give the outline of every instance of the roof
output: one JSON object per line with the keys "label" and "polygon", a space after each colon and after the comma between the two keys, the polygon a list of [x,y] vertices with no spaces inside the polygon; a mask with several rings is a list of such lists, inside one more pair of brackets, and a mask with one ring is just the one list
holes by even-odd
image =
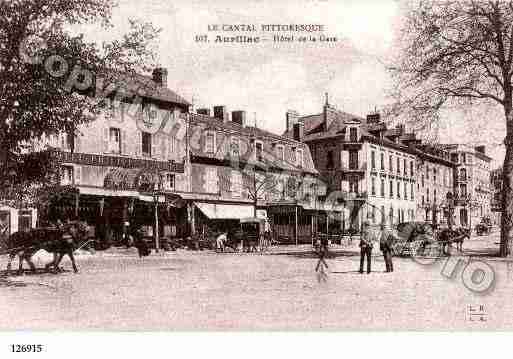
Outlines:
{"label": "roof", "polygon": [[[342,111],[336,109],[328,106],[329,113],[331,116],[331,123],[327,131],[324,128],[324,119],[325,117],[324,112],[319,114],[310,115],[299,117],[299,121],[302,121],[304,126],[304,141],[328,137],[332,137],[335,135],[345,131],[346,123],[350,123],[355,121],[360,122],[365,122],[366,120],[362,117]],[[293,130],[283,132],[283,136],[286,137],[293,138]]]}
{"label": "roof", "polygon": [[[426,150],[425,146],[421,149],[407,145],[405,141],[415,141],[418,146],[420,140],[416,140],[415,134],[411,133],[404,133],[403,128],[398,127],[392,128],[387,128],[386,124],[380,121],[376,122],[368,123],[366,119],[360,116],[338,110],[328,105],[324,107],[326,114],[324,113],[300,117],[299,120],[303,122],[304,126],[304,134],[303,141],[308,142],[329,139],[333,139],[345,136],[345,130],[347,125],[356,123],[360,125],[360,129],[362,137],[370,142],[406,152],[434,162],[438,162],[448,166],[455,165],[451,161],[440,156],[433,151]],[[330,124],[327,130],[324,127],[325,116],[329,116],[330,120]],[[293,137],[292,131],[285,131],[284,136]],[[383,136],[377,136],[371,132],[383,132]],[[398,138],[397,143],[389,138]]]}
{"label": "roof", "polygon": [[[153,80],[151,76],[134,73],[116,73],[108,77],[107,82],[116,84],[115,92],[116,94],[120,93],[125,95],[128,97],[132,97],[136,95],[149,99],[160,101],[166,103],[177,104],[185,106],[190,106],[189,102],[172,90],[166,86],[162,86]],[[107,87],[104,83],[103,88]]]}
{"label": "roof", "polygon": [[[229,143],[228,138],[235,135],[239,137],[240,162],[245,162],[252,163],[252,154],[250,150],[250,141],[254,139],[262,141],[263,145],[263,159],[266,164],[279,169],[287,171],[292,171],[307,172],[313,174],[318,174],[313,162],[309,148],[306,144],[286,137],[277,135],[266,130],[250,126],[241,126],[240,124],[230,121],[224,121],[211,116],[196,114],[187,114],[190,116],[192,125],[198,127],[203,130],[211,129],[216,131],[216,153],[206,153],[201,145],[191,149],[193,155],[197,157],[219,160],[225,160],[230,157],[229,152]],[[297,167],[295,163],[295,153],[293,149],[303,149],[303,167]],[[275,155],[276,151],[274,145],[278,144],[284,146],[284,154],[285,160],[278,159]],[[194,130],[191,130],[189,136],[194,136]],[[184,113],[179,116],[186,116]]]}

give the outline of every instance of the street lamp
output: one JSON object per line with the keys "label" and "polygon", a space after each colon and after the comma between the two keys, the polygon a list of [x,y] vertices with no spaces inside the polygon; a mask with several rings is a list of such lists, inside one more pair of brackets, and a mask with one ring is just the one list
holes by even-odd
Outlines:
{"label": "street lamp", "polygon": [[447,220],[449,229],[452,230],[453,222],[454,202],[454,197],[452,193],[451,192],[447,192],[446,194],[447,208],[448,213],[447,216]]}
{"label": "street lamp", "polygon": [[318,184],[314,182],[314,183],[311,184],[311,186],[314,198],[314,225],[312,229],[314,232],[312,238],[312,247],[314,244],[314,236],[315,238],[315,243],[317,239],[317,223],[318,219],[317,206],[317,194]]}
{"label": "street lamp", "polygon": [[160,180],[158,183],[154,183],[153,189],[154,211],[154,215],[155,231],[154,229],[155,246],[156,252],[159,252],[160,247],[159,234],[159,229],[158,208],[158,203],[159,203],[161,199],[160,190]]}

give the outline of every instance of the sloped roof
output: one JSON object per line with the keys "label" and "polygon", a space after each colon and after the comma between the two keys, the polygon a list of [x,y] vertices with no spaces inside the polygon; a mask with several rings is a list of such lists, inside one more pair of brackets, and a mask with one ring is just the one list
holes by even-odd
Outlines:
{"label": "sloped roof", "polygon": [[[244,142],[240,146],[248,148],[249,139],[254,138],[263,142],[264,146],[263,156],[266,163],[286,171],[294,171],[307,172],[313,174],[318,174],[313,162],[309,148],[306,144],[273,133],[263,129],[250,126],[241,126],[240,124],[230,121],[223,121],[211,116],[196,114],[189,114],[193,125],[202,127],[206,130],[209,129],[226,132],[232,135],[239,136],[239,140]],[[226,159],[228,148],[218,148],[215,154],[203,152],[202,148],[192,149],[193,155],[200,157],[213,158],[220,160]],[[303,149],[303,167],[300,168],[295,165],[292,156],[292,148]],[[278,160],[274,155],[273,144],[280,144],[284,145],[284,150],[285,160]],[[251,155],[241,148],[241,161],[246,160],[251,163]],[[186,116],[182,113],[181,116]]]}
{"label": "sloped roof", "polygon": [[[304,141],[309,141],[314,139],[335,137],[344,131],[345,131],[346,123],[356,121],[364,123],[366,121],[363,117],[335,109],[331,107],[329,107],[330,113],[334,118],[332,117],[330,125],[326,132],[324,125],[324,113],[310,115],[299,117],[299,121],[302,121],[304,125]],[[293,130],[283,132],[283,136],[290,138],[293,138]]]}
{"label": "sloped roof", "polygon": [[[146,98],[161,101],[167,103],[179,104],[185,106],[190,106],[189,102],[172,90],[166,86],[162,86],[153,80],[151,76],[134,73],[115,73],[102,77],[109,83],[116,83],[116,93],[120,93],[130,97],[137,95]],[[106,88],[105,82],[101,87]]]}

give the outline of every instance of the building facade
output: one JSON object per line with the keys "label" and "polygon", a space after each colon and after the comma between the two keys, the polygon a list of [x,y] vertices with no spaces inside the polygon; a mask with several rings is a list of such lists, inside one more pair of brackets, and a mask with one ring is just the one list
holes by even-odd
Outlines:
{"label": "building facade", "polygon": [[400,222],[417,220],[447,223],[448,213],[447,197],[453,190],[453,173],[456,165],[451,161],[450,153],[442,149],[424,145],[413,133],[407,133],[403,125],[388,129],[378,113],[370,114],[364,118],[340,111],[326,102],[321,113],[307,116],[300,116],[294,111],[287,112],[285,135],[305,143],[309,146],[315,166],[326,184],[329,192],[341,192],[344,199],[344,209],[342,215],[342,228],[347,229],[359,230],[362,221],[366,220],[373,224],[384,222],[396,224]]}
{"label": "building facade", "polygon": [[403,221],[415,219],[416,178],[415,155],[409,147],[399,142],[400,131],[389,131],[379,117],[371,114],[368,118],[363,118],[340,111],[326,103],[322,113],[300,117],[290,110],[287,114],[287,128],[285,135],[304,142],[309,146],[315,165],[327,187],[329,193],[339,193],[343,200],[341,224],[342,230],[359,231],[362,222],[366,220],[374,224],[385,222],[397,223]]}
{"label": "building facade", "polygon": [[453,176],[455,168],[455,164],[450,159],[450,153],[438,147],[419,144],[416,147],[417,183],[417,220],[422,221],[430,221],[434,223],[439,223],[444,225],[448,224],[450,205],[449,201],[453,191]]}
{"label": "building facade", "polygon": [[491,158],[485,154],[485,146],[470,147],[466,145],[454,144],[449,145],[444,145],[444,149],[450,152],[452,162],[456,164],[454,175],[454,194],[455,216],[456,224],[461,226],[473,228],[477,224],[485,217],[491,217],[492,189],[490,180],[491,176],[491,170],[490,168]]}
{"label": "building facade", "polygon": [[78,218],[94,224],[101,239],[121,236],[132,228],[145,228],[148,236],[180,237],[220,230],[233,231],[242,217],[262,217],[284,237],[293,242],[311,241],[316,204],[323,191],[308,148],[305,144],[247,125],[245,111],[235,111],[229,114],[224,106],[215,106],[212,117],[209,109],[201,109],[194,113],[190,113],[190,104],[167,87],[167,71],[158,67],[152,77],[138,76],[126,79],[132,89],[139,85],[154,88],[137,101],[126,94],[113,93],[102,100],[103,110],[94,120],[78,127],[75,132],[49,136],[34,144],[34,150],[51,150],[60,167],[58,192],[45,216],[49,220]]}

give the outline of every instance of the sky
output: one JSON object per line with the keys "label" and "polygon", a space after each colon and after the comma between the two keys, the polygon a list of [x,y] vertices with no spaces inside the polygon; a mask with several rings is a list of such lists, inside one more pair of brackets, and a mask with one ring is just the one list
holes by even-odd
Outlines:
{"label": "sky", "polygon": [[[384,66],[393,48],[394,28],[401,20],[400,7],[396,1],[384,0],[277,0],[273,1],[263,0],[176,0],[172,2],[160,0],[118,0],[119,7],[113,13],[114,28],[107,33],[91,32],[85,34],[98,41],[119,36],[127,29],[129,17],[151,22],[162,30],[157,48],[159,64],[169,70],[168,86],[194,104],[196,108],[226,105],[228,110],[247,110],[249,123],[280,134],[285,130],[285,112],[291,108],[303,115],[321,113],[327,91],[330,103],[341,110],[363,116],[387,104],[386,89],[392,84]],[[195,35],[209,34],[212,41],[215,34],[206,30],[210,24],[323,24],[326,36],[338,38],[335,43],[319,42],[306,44],[265,42],[258,44],[222,44],[195,42]],[[494,158],[493,167],[499,166],[503,158],[503,148],[497,144],[503,140],[504,132],[500,113],[494,109],[477,108],[472,111],[449,110],[443,113],[440,140],[446,142],[468,142],[472,144],[486,144],[488,153]],[[220,35],[246,35],[239,32]],[[247,34],[258,36],[263,32]]]}

